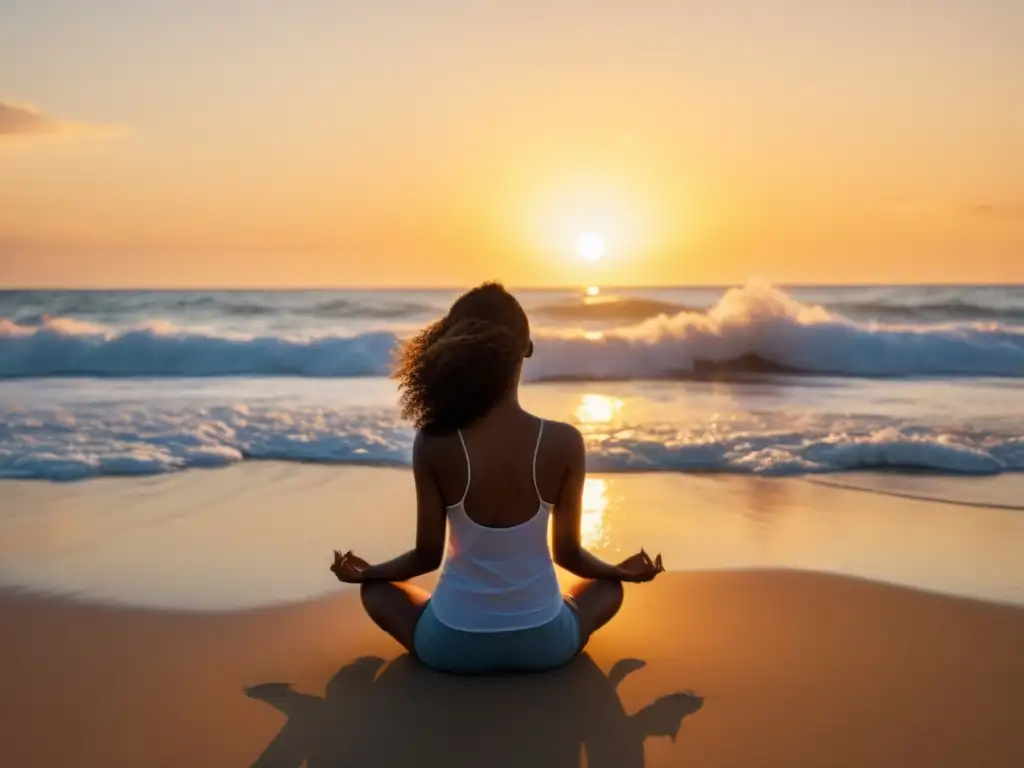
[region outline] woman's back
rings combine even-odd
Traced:
[[[449,439],[447,445],[439,446],[438,481],[447,505],[448,541],[443,569],[433,601],[438,619],[450,627],[475,632],[497,632],[532,628],[548,622],[561,611],[562,600],[548,543],[549,520],[553,505],[544,497],[537,480],[537,458],[543,443],[545,423],[516,409],[505,413],[501,408],[479,420],[470,430],[455,432],[461,462]]]
[[[432,465],[446,505],[450,506],[463,499],[468,516],[477,524],[498,528],[511,527],[528,521],[537,511],[539,501],[555,502],[565,467],[559,464],[552,446],[559,441],[562,424],[543,421],[517,408],[497,408],[466,429],[431,439]]]

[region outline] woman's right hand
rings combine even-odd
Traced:
[[[330,569],[335,574],[339,581],[352,584],[359,583],[365,580],[365,572],[370,567],[368,562],[355,555],[350,551],[343,555],[340,551],[334,549],[334,559]]]
[[[623,560],[617,567],[621,573],[620,577],[622,581],[637,583],[652,581],[656,576],[664,570],[660,553],[652,560],[642,548],[641,551]]]

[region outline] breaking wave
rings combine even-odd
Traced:
[[[706,312],[683,310],[601,332],[580,330],[542,331],[526,374],[530,380],[571,379],[656,379],[757,372],[863,377],[968,376],[1024,377],[1024,328],[992,322],[919,325],[858,322],[813,304],[802,303],[780,290],[760,284],[729,290]],[[188,330],[155,321],[124,330],[64,317],[44,319],[36,325],[0,319],[0,378],[66,376],[130,377],[135,376],[187,377],[236,375],[333,377],[378,376],[386,374],[399,335],[390,330],[351,335],[240,335]]]

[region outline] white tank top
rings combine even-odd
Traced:
[[[533,460],[533,480],[540,507],[531,519],[516,526],[501,528],[479,525],[467,516],[464,504],[471,482],[471,462],[462,433],[458,432],[467,463],[467,484],[462,500],[446,508],[449,530],[446,553],[439,581],[431,600],[432,610],[439,621],[452,628],[470,632],[496,632],[526,629],[542,625],[554,619],[562,609],[563,599],[557,580],[548,540],[548,522],[553,505],[542,500],[536,481],[536,462],[544,425],[541,420]]]

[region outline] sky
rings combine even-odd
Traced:
[[[1024,282],[1024,4],[1016,0],[818,0],[723,0],[716,2],[537,0],[497,3],[462,0],[290,0],[0,0],[0,287],[459,286],[496,278],[516,287],[600,283],[644,285],[730,284],[755,279],[783,283]],[[583,233],[594,233],[604,245],[603,259],[583,260],[574,245]]]

